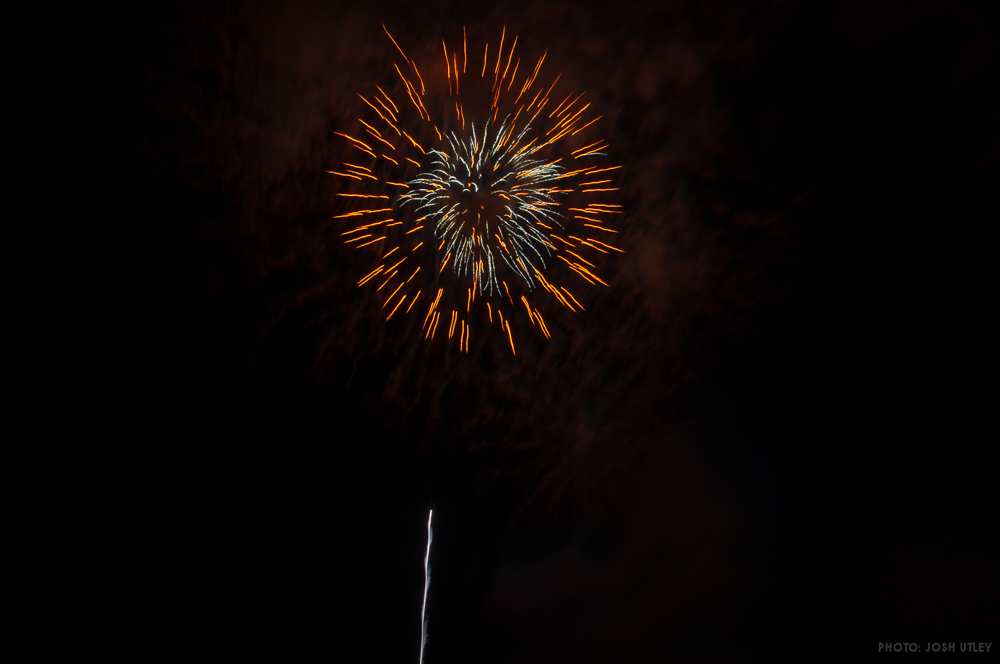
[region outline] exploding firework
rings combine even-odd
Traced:
[[[517,36],[509,40],[504,26],[492,55],[489,41],[473,48],[463,27],[460,50],[442,39],[442,62],[422,70],[383,25],[394,56],[393,81],[356,93],[364,106],[352,133],[335,131],[352,151],[351,159],[329,172],[349,186],[335,195],[355,204],[333,217],[347,227],[338,231],[347,245],[375,253],[375,265],[356,282],[359,287],[372,287],[379,297],[386,321],[416,313],[423,338],[432,342],[439,336],[467,354],[474,327],[496,328],[516,356],[515,330],[522,318],[546,340],[552,336],[543,311],[558,308],[574,313],[584,310],[585,289],[608,286],[597,272],[601,256],[623,251],[613,243],[616,216],[624,210],[614,199],[621,165],[607,164],[607,141],[593,137],[603,116],[594,115],[584,93],[558,89],[561,73],[544,85],[541,76],[547,52],[522,69]]]

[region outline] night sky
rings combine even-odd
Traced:
[[[968,313],[991,305],[963,284],[986,280],[977,228],[995,221],[996,111],[987,101],[996,48],[984,14],[944,3],[610,2],[584,10],[582,3],[529,0],[525,3],[193,3],[148,11],[141,24],[143,128],[139,136],[144,225],[171,254],[160,276],[170,295],[159,302],[147,374],[163,398],[148,468],[163,486],[145,520],[162,529],[160,582],[148,592],[165,611],[165,648],[196,641],[218,656],[405,662],[417,660],[425,513],[433,504],[436,518],[427,662],[738,662],[790,650],[810,658],[840,650],[852,660],[874,658],[877,639],[989,639],[998,635],[996,527],[989,509],[996,440],[970,423],[991,402],[958,372],[983,361],[971,346],[984,335]],[[393,61],[382,22],[415,57],[433,57],[443,35],[516,33],[531,52],[550,51],[547,65],[590,93],[623,173],[623,254],[603,264],[611,288],[593,294],[586,313],[550,321],[551,342],[523,336],[516,359],[486,334],[467,357],[426,345],[399,326],[385,324],[369,291],[353,287],[367,262],[339,242],[329,217],[338,211],[328,170],[344,156],[334,134],[358,115],[357,88],[385,79]]]

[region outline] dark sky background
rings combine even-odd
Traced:
[[[209,642],[213,654],[416,662],[425,510],[437,509],[428,662],[743,662],[795,647],[817,656],[837,649],[857,660],[873,656],[875,639],[970,639],[997,636],[997,556],[990,513],[995,440],[969,424],[986,397],[961,396],[958,368],[977,362],[967,308],[989,306],[958,282],[983,279],[984,262],[971,259],[975,227],[997,217],[988,196],[997,166],[996,111],[986,100],[996,50],[985,16],[973,4],[734,2],[582,3],[529,0],[525,3],[189,3],[149,11],[141,24],[144,121],[139,144],[145,224],[172,253],[162,276],[172,295],[157,305],[160,337],[149,374],[169,405],[158,422],[153,466],[168,477],[151,518],[163,527],[164,597],[171,642]],[[381,322],[366,291],[352,287],[364,263],[338,242],[328,220],[335,207],[327,169],[344,154],[333,134],[357,114],[356,88],[385,77],[393,55],[380,30],[383,20],[414,56],[467,25],[472,36],[507,28],[531,51],[549,50],[548,64],[591,94],[617,159],[625,164],[623,255],[605,266],[612,288],[594,298],[586,314],[553,322],[551,343],[524,341],[516,360],[486,338],[468,357],[444,352]]]

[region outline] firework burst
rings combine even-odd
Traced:
[[[423,71],[386,28],[382,28],[400,60],[393,64],[394,81],[357,94],[364,108],[352,133],[335,131],[352,151],[351,160],[328,172],[349,186],[335,195],[355,204],[332,218],[348,227],[338,232],[347,245],[375,253],[375,266],[358,280],[358,287],[370,287],[378,294],[386,321],[416,313],[422,336],[432,342],[440,336],[467,354],[474,326],[498,329],[512,353],[516,355],[515,329],[522,316],[544,339],[552,336],[543,312],[556,307],[575,313],[584,309],[582,289],[609,285],[597,273],[597,262],[606,254],[623,251],[612,242],[617,231],[613,222],[623,209],[613,198],[621,166],[605,163],[607,143],[592,136],[602,116],[588,116],[591,106],[584,94],[558,90],[559,74],[546,85],[539,82],[547,52],[522,69],[516,38],[508,40],[505,26],[492,56],[489,42],[483,43],[481,60],[474,55],[463,27],[460,51],[442,39],[442,62]]]

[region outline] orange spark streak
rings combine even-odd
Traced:
[[[383,271],[383,266],[378,266],[373,270],[362,278],[357,284],[359,287],[363,285]]]
[[[382,208],[378,209],[372,209],[358,210],[334,216],[333,219],[341,218],[345,218],[349,217],[358,216],[371,213],[392,211],[392,208]]]
[[[504,39],[505,39],[506,28],[507,27],[503,26],[502,34],[498,50],[497,59],[496,65],[494,71],[494,77],[495,79],[499,71],[499,66],[502,55]]]
[[[382,308],[384,309],[388,304],[388,302],[392,300],[398,292],[403,286],[405,284],[399,283],[396,288],[389,296],[384,303]]]
[[[516,77],[520,62],[520,56],[515,63],[515,67],[508,85],[507,90],[509,92],[516,79]]]
[[[400,299],[392,310],[387,317],[386,321],[390,320],[405,300],[407,295],[403,294]]]
[[[442,47],[446,73],[449,95],[453,94],[452,93],[451,82],[450,65],[447,53],[447,49],[444,41],[442,38]]]
[[[409,314],[412,309],[421,295],[422,291],[418,290],[416,294],[409,305],[404,313]]]
[[[570,135],[574,136],[583,131],[604,117],[602,116],[598,116],[586,124],[575,131]]]
[[[387,237],[385,236],[381,236],[377,238],[376,238],[365,243],[357,246],[357,248],[361,248],[375,243],[383,240]]]
[[[343,173],[330,170],[324,172],[334,175],[342,177],[352,178],[359,181],[363,178],[356,175]]]
[[[376,85],[376,89],[380,92],[393,108],[395,113],[397,114],[399,113],[399,109],[392,99],[380,86]]]
[[[398,51],[404,60],[409,60],[408,56],[405,53],[388,30],[384,24],[382,24],[383,29]]]

